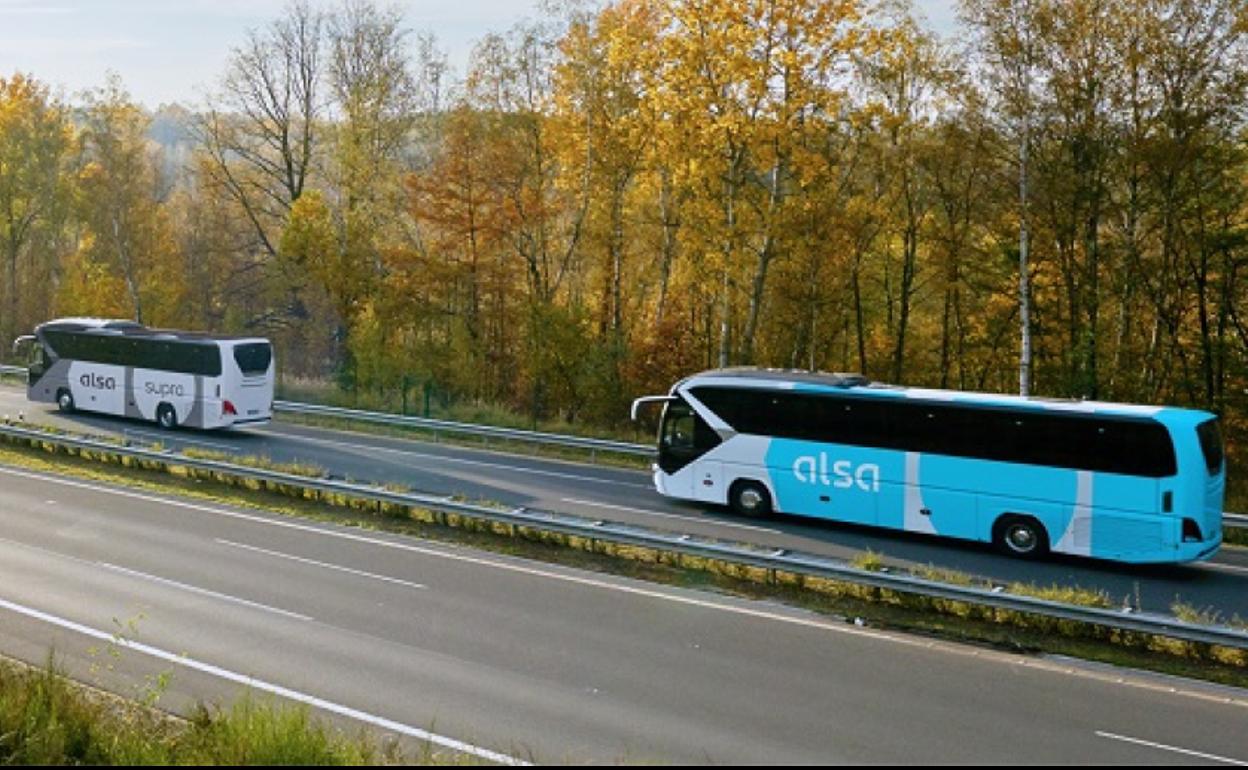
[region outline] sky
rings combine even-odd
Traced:
[[[175,101],[191,107],[200,104],[222,75],[232,49],[242,43],[248,30],[259,28],[281,15],[287,0],[0,0],[0,78],[21,71],[44,81],[72,100],[78,92],[103,85],[107,71],[116,71],[133,98],[151,109]],[[411,32],[433,32],[455,71],[463,72],[474,42],[490,32],[504,32],[520,20],[538,18],[537,0],[401,0],[394,2],[379,3],[399,7]],[[915,5],[937,31],[948,34],[954,27],[956,0],[914,0]]]

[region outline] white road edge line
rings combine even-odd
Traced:
[[[222,539],[216,537],[215,542],[227,546],[250,551],[266,555],[358,576],[417,589],[427,589],[426,585],[333,564],[318,561],[306,558]]]
[[[561,498],[561,502],[628,512],[633,512],[648,515],[698,523],[729,527],[772,534],[782,534],[779,530],[761,527],[716,519],[702,519],[695,517],[611,504],[570,498]]]
[[[202,588],[105,562],[96,562],[97,566],[119,573],[204,596],[218,599],[304,621],[313,621],[312,617],[274,607],[260,603]]]
[[[1099,737],[1180,754],[1237,766],[1248,766],[1248,761],[1245,761],[1168,745],[1097,730],[1094,734]]]
[[[118,637],[114,634],[103,631],[35,609],[0,599],[0,608],[160,659],[319,709],[428,742],[439,746],[501,764],[516,766],[528,766],[532,764],[521,759],[463,742],[415,727],[271,683],[142,643]]]

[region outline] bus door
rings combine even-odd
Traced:
[[[50,363],[43,346],[34,335],[23,335],[15,340],[13,344],[13,352],[17,358],[25,363],[28,375],[28,386],[34,386],[46,371]]]
[[[723,464],[720,460],[700,459],[694,462],[691,477],[694,498],[703,502],[723,504],[727,501],[727,492],[723,480]]]
[[[703,484],[695,477],[708,472],[714,473],[714,469],[696,461],[721,442],[720,438],[700,416],[684,400],[675,400],[666,405],[660,430],[658,460],[660,470],[667,476],[665,493],[675,496],[700,499],[710,499],[699,491]],[[717,481],[713,488],[719,491]],[[718,495],[722,502],[723,494]]]

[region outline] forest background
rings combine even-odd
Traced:
[[[9,340],[53,316],[132,317],[150,325],[268,335],[277,346],[282,384],[325,380],[347,394],[412,394],[416,403],[500,405],[534,423],[553,417],[587,430],[613,430],[627,422],[629,401],[701,369],[738,364],[857,372],[889,383],[1191,406],[1222,414],[1234,453],[1248,442],[1248,294],[1241,271],[1248,262],[1248,5],[1241,0],[961,0],[959,28],[947,40],[926,29],[905,2],[865,0],[629,0],[551,7],[545,20],[483,37],[462,74],[451,71],[434,35],[407,30],[397,9],[365,0],[328,7],[299,1],[240,40],[212,93],[197,106],[142,110],[115,75],[101,87],[66,99],[30,72],[0,76],[0,340]]]

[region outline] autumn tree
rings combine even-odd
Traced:
[[[0,240],[3,244],[3,299],[0,305],[0,350],[4,350],[17,332],[43,320],[55,280],[59,229],[67,213],[69,182],[68,170],[73,134],[65,107],[52,97],[47,86],[20,72],[9,78],[0,77]]]
[[[163,205],[160,182],[152,152],[145,135],[150,119],[134,104],[116,76],[110,76],[105,86],[87,94],[80,136],[82,164],[77,177],[77,208],[85,231],[78,251],[71,259],[70,278],[62,288],[62,308],[67,312],[119,315],[144,323],[178,323],[178,312],[185,289],[184,276],[177,268],[172,230]],[[124,289],[124,298],[116,295],[114,286]],[[89,281],[93,274],[105,280]]]
[[[441,375],[443,385],[472,398],[505,399],[511,396],[518,340],[511,310],[519,297],[508,242],[513,212],[498,175],[510,160],[492,138],[492,119],[462,102],[447,114],[435,155],[427,166],[408,176],[409,212],[422,232],[422,248],[408,250],[406,261],[392,265],[391,287],[406,294],[421,309],[408,312],[408,319],[422,324],[419,334],[429,355],[425,370]]]
[[[1015,146],[1018,213],[1018,314],[1021,331],[1018,373],[1019,393],[1025,396],[1031,393],[1033,357],[1031,277],[1031,162],[1035,101],[1034,91],[1040,54],[1039,44],[1049,0],[962,0],[963,17],[972,30],[985,65],[985,73],[996,110],[1006,121],[999,128],[1012,138]]]
[[[716,281],[720,308],[718,364],[755,361],[754,347],[772,265],[787,253],[785,234],[793,210],[800,206],[795,177],[806,161],[806,137],[838,114],[845,99],[845,75],[850,55],[871,40],[861,24],[861,8],[857,2],[816,3],[804,1],[708,3],[690,0],[670,3],[671,32],[664,37],[663,52],[667,65],[655,98],[663,100],[662,112],[681,125],[680,141],[664,150],[697,161],[677,166],[693,171],[682,183],[694,190],[692,204],[701,224],[698,249],[706,263],[704,278]],[[732,344],[734,325],[737,329],[737,345]]]
[[[887,191],[885,205],[890,213],[884,238],[879,243],[883,266],[888,330],[893,342],[889,379],[899,382],[904,380],[908,338],[911,334],[913,307],[920,283],[921,253],[933,204],[932,183],[924,177],[924,156],[934,151],[932,126],[938,114],[940,100],[951,76],[948,58],[932,35],[922,31],[904,6],[893,8],[892,17],[882,34],[888,43],[862,57],[860,68],[867,93],[876,103],[865,107],[874,114],[881,144],[877,169],[877,184]],[[891,259],[895,249],[899,259]]]
[[[257,248],[272,258],[278,254],[276,240],[294,202],[303,194],[321,149],[319,133],[322,127],[324,62],[324,14],[305,0],[293,0],[283,16],[261,29],[248,32],[246,42],[233,51],[218,93],[212,96],[197,128],[200,144],[208,159],[202,169],[237,203],[251,225]]]

